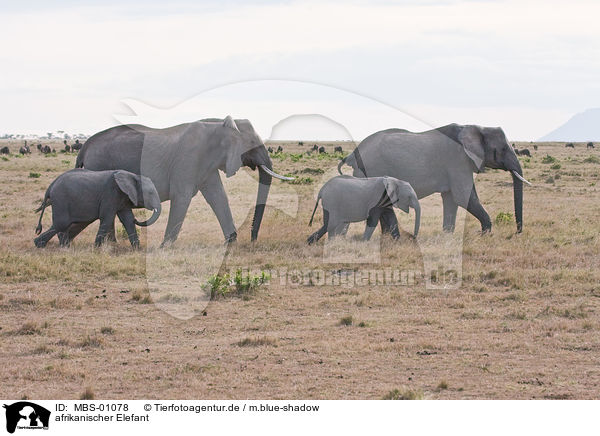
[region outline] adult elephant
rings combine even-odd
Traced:
[[[523,182],[529,183],[524,179],[520,164],[502,129],[472,125],[451,124],[428,131],[416,133],[401,129],[389,129],[375,133],[364,139],[352,153],[340,162],[338,169],[341,175],[341,167],[345,163],[351,166],[355,177],[391,176],[410,183],[419,199],[437,192],[441,193],[443,201],[443,229],[450,232],[454,230],[458,205],[463,207],[480,221],[483,232],[490,231],[492,224],[489,216],[479,201],[472,174],[482,172],[487,168],[501,169],[512,172],[515,216],[518,232],[522,231]],[[397,220],[391,207],[381,216],[380,221],[383,232],[391,232],[394,237],[398,237]]]
[[[203,120],[158,130],[140,125],[122,125],[107,129],[92,136],[84,144],[77,158],[76,167],[83,167],[92,170],[122,169],[149,177],[154,184],[162,201],[170,200],[171,204],[163,245],[174,242],[177,238],[192,198],[200,191],[216,215],[227,242],[235,242],[237,235],[227,197],[219,175],[219,169],[231,178],[242,165],[259,170],[259,185],[251,232],[251,238],[254,242],[257,238],[272,178],[289,179],[273,172],[272,163],[263,143],[248,120],[234,120],[229,116],[223,120],[217,119]]]

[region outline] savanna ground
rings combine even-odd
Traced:
[[[532,150],[532,159],[520,158],[527,178],[535,185],[524,189],[524,231],[516,236],[514,220],[503,220],[501,212],[513,212],[511,178],[506,172],[490,170],[476,177],[480,199],[494,222],[493,233],[481,237],[479,223],[469,214],[464,224],[463,279],[459,289],[428,290],[421,275],[410,286],[289,285],[274,276],[268,284],[254,283],[246,293],[211,280],[217,298],[192,310],[193,319],[170,316],[168,307],[191,308],[206,278],[204,258],[222,248],[222,235],[216,219],[200,195],[194,198],[179,240],[171,249],[158,250],[169,209],[166,202],[160,219],[142,239],[145,250],[133,252],[120,230],[118,243],[92,249],[97,223],[91,226],[67,249],[60,249],[55,238],[46,249],[35,249],[32,242],[38,217],[32,210],[38,206],[49,183],[62,172],[74,166],[75,154],[16,156],[20,142],[0,141],[11,148],[13,154],[0,160],[0,373],[2,397],[47,399],[93,397],[100,399],[135,398],[222,399],[379,399],[392,396],[435,399],[484,398],[517,399],[540,398],[588,399],[600,397],[600,318],[599,221],[600,152],[577,142],[575,150],[565,149],[564,143],[521,144]],[[338,158],[302,155],[312,144],[283,143],[284,153],[273,158],[276,171],[298,175],[298,185],[275,181],[257,244],[250,244],[251,209],[256,191],[255,173],[245,170],[225,181],[238,228],[239,240],[229,251],[222,273],[239,267],[267,271],[322,269],[346,272],[388,267],[403,270],[423,271],[421,241],[434,240],[441,232],[441,200],[438,194],[423,200],[422,233],[415,244],[405,236],[400,244],[383,237],[380,264],[323,264],[324,242],[308,247],[304,239],[317,228],[307,226],[318,188],[335,170]],[[364,251],[356,238],[364,224],[353,224],[346,245]],[[398,214],[403,229],[411,232],[413,215]],[[196,284],[180,295],[178,291],[196,280]],[[354,147],[352,143],[341,143],[346,153]],[[45,230],[50,224],[50,213],[44,219]]]

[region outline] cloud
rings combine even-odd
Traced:
[[[499,113],[515,107],[536,112],[539,121],[550,111],[578,111],[588,106],[596,106],[600,93],[597,77],[600,67],[600,30],[595,21],[599,11],[595,1],[574,2],[509,1],[337,2],[292,1],[287,3],[237,2],[179,3],[174,7],[158,3],[126,2],[92,3],[92,7],[69,2],[51,8],[34,2],[34,7],[4,9],[0,37],[7,42],[0,53],[0,62],[10,67],[0,70],[0,92],[11,107],[1,114],[9,127],[39,129],[39,123],[47,123],[41,110],[54,110],[50,117],[87,128],[106,122],[119,100],[128,96],[157,104],[173,104],[206,89],[229,82],[269,78],[308,80],[349,89],[399,106],[410,105],[474,108],[483,107],[498,108]]]

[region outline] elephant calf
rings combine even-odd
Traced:
[[[95,242],[96,246],[100,246],[107,237],[114,240],[114,222],[116,214],[126,228],[131,245],[135,248],[139,248],[139,241],[135,225],[146,226],[153,224],[159,217],[161,210],[161,204],[156,188],[149,178],[121,170],[93,171],[82,169],[75,169],[66,172],[54,180],[48,188],[41,206],[35,212],[41,212],[36,232],[38,236],[42,230],[42,219],[46,206],[52,205],[52,227],[34,240],[35,245],[40,248],[45,247],[48,241],[58,233],[60,246],[68,246],[71,240],[96,219],[100,219],[100,225]],[[133,217],[132,208],[142,208],[153,210],[153,214],[147,221],[139,222]]]
[[[320,190],[309,224],[311,225],[320,199],[322,200],[323,214],[323,226],[308,238],[308,245],[317,242],[327,231],[329,239],[337,235],[345,235],[351,222],[367,221],[363,240],[369,240],[384,210],[393,206],[399,208],[408,214],[410,206],[414,209],[416,214],[415,218],[414,237],[418,235],[420,223],[420,205],[416,194],[410,184],[392,177],[386,177],[359,178],[344,175],[331,178]]]

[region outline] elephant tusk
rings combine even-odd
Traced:
[[[264,165],[260,165],[260,168],[273,177],[283,180],[290,181],[295,179],[292,177],[288,177],[280,175],[274,172]]]
[[[532,184],[520,175],[515,171],[513,169],[512,173],[515,174],[513,175],[523,182],[527,183],[528,185],[532,186]]]

